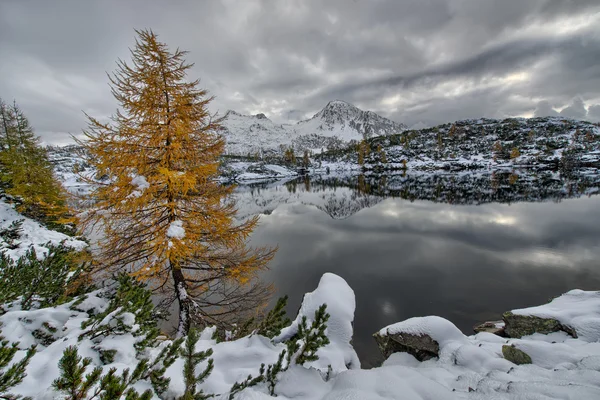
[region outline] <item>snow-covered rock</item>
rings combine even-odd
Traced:
[[[532,321],[537,321],[545,327],[550,327],[548,332],[562,330],[572,335],[588,342],[593,342],[600,341],[600,291],[585,291],[576,289],[568,292],[554,299],[547,304],[535,307],[512,310],[511,312],[513,316],[532,317],[537,317]],[[512,337],[516,330],[521,335],[526,327],[522,326],[514,326],[520,324],[531,323],[531,318],[511,318],[511,323],[507,325],[507,331]]]
[[[464,342],[465,338],[461,331],[453,324],[449,321],[443,318],[434,316],[411,318],[405,321],[390,325],[382,329],[374,335],[380,349],[386,358],[391,354],[397,352],[406,352],[412,355],[421,362],[435,357],[439,357],[440,350],[449,342]]]

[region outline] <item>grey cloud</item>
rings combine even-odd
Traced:
[[[534,116],[539,117],[552,116],[556,116],[559,114],[558,113],[552,106],[548,101],[542,101],[538,103],[535,111]]]
[[[201,84],[216,96],[212,111],[263,112],[277,122],[294,121],[311,115],[336,97],[408,124],[436,124],[467,117],[524,115],[533,114],[542,100],[560,109],[568,108],[572,99],[578,95],[589,106],[600,102],[600,69],[596,68],[600,53],[598,1],[518,0],[411,0],[361,1],[275,0],[194,2],[184,0],[173,3],[111,0],[99,2],[29,0],[0,2],[0,97],[19,100],[40,134],[47,132],[78,132],[86,126],[81,110],[104,117],[115,109],[104,72],[114,70],[116,59],[129,57],[127,48],[133,46],[134,28],[153,28],[168,45],[189,50],[188,60],[195,63],[190,78],[201,77]],[[502,81],[513,74],[525,73],[524,79]],[[399,96],[397,104],[382,100]],[[545,29],[550,25],[567,29]]]
[[[595,104],[597,105],[593,105],[588,108],[588,114],[587,116],[589,120],[596,122],[600,122],[600,104]]]
[[[569,106],[564,108],[560,111],[560,115],[572,118],[579,119],[584,119],[587,115],[587,108],[586,110],[583,100],[579,97],[575,97]]]

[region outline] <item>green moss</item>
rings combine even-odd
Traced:
[[[542,318],[534,316],[516,315],[511,312],[507,312],[503,314],[503,319],[506,325],[505,330],[508,337],[515,338],[519,338],[536,333],[546,334],[560,331],[564,331],[576,337],[575,332],[571,329],[562,325],[558,320],[550,318]]]
[[[518,365],[527,364],[532,364],[532,360],[530,356],[523,351],[517,348],[513,345],[502,345],[502,353],[505,359]]]

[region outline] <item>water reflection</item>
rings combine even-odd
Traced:
[[[323,272],[333,272],[345,278],[355,291],[357,299],[354,344],[365,366],[377,364],[380,358],[371,334],[387,324],[415,316],[439,315],[449,319],[467,334],[475,322],[498,318],[501,313],[512,308],[538,304],[569,289],[600,289],[600,270],[597,265],[600,251],[600,197],[593,195],[599,186],[594,177],[582,175],[565,179],[552,174],[527,176],[509,173],[492,175],[450,175],[325,177],[238,187],[237,192],[241,214],[263,214],[260,226],[252,236],[253,245],[279,244],[279,252],[264,279],[275,283],[279,293],[290,295],[289,313],[295,314],[304,293],[314,289]]]

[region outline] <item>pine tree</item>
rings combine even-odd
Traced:
[[[291,148],[286,149],[284,155],[284,157],[289,166],[295,166],[297,161],[296,158],[293,147],[289,147]]]
[[[378,156],[379,154],[379,159],[381,163],[385,164],[387,163],[387,159],[386,154],[381,145],[380,143],[377,148]]]
[[[448,137],[452,138],[456,135],[456,131],[457,129],[455,124],[452,124],[452,125],[448,133]]]
[[[493,156],[494,161],[495,161],[503,156],[503,147],[501,142],[500,141],[496,141],[492,146]]]
[[[143,352],[146,347],[155,345],[159,331],[157,323],[157,315],[151,297],[151,292],[147,289],[145,284],[136,280],[125,273],[121,273],[115,278],[119,285],[111,296],[108,306],[101,312],[92,316],[89,320],[84,321],[81,326],[84,331],[79,338],[88,337],[93,340],[111,335],[120,335],[131,333],[138,338],[135,346],[139,353]],[[134,316],[133,321],[130,315]]]
[[[139,360],[132,372],[128,367],[120,375],[116,375],[116,368],[111,368],[106,374],[102,375],[103,370],[100,366],[92,368],[90,372],[85,374],[92,362],[91,358],[83,358],[79,355],[76,346],[70,346],[66,348],[59,362],[60,377],[53,381],[52,387],[66,395],[68,400],[82,400],[90,398],[98,398],[102,400],[120,400],[124,395],[126,400],[150,400],[153,396],[152,390],[148,389],[141,395],[131,386],[141,380],[150,381],[155,394],[162,395],[169,387],[170,379],[164,376],[166,371],[175,361],[183,339],[178,339],[163,348],[153,360],[146,358]],[[92,394],[87,396],[91,390]]]
[[[308,150],[304,150],[303,157],[303,166],[304,168],[308,168],[310,165],[310,160]]]
[[[63,223],[68,222],[69,211],[66,204],[66,197],[60,184],[56,179],[46,151],[40,144],[40,140],[34,133],[27,118],[15,102],[11,107],[0,99],[0,177],[6,193],[18,201],[18,210],[28,216],[47,224],[54,228]]]
[[[516,147],[515,147],[511,150],[510,157],[511,159],[515,159],[519,157],[520,156],[520,152],[518,148]]]
[[[19,362],[12,363],[14,356],[19,349],[17,343],[10,344],[0,336],[0,399],[17,399],[21,397],[9,393],[10,389],[20,383],[26,375],[25,370],[31,359],[36,352],[35,346],[30,347],[27,351],[25,357],[18,361]]]
[[[78,355],[77,348],[73,346],[69,346],[64,352],[62,357],[59,361],[59,369],[61,374],[59,378],[55,379],[52,384],[53,388],[66,394],[68,400],[81,400],[86,399],[88,392],[99,382],[102,372],[102,367],[96,367],[86,375],[85,373],[91,363],[91,358],[87,358],[83,359]]]
[[[39,308],[61,304],[86,291],[88,284],[87,277],[88,265],[85,261],[88,253],[75,251],[63,245],[55,246],[47,244],[48,251],[44,257],[40,259],[34,248],[29,249],[26,254],[15,261],[5,254],[0,252],[0,305],[20,299],[20,306],[23,310],[27,310],[35,306]]]
[[[52,382],[52,386],[55,390],[63,392],[68,400],[82,400],[96,398],[103,400],[121,400],[123,396],[127,400],[149,400],[153,398],[152,390],[148,389],[140,395],[131,385],[144,379],[151,379],[152,370],[147,360],[141,360],[132,372],[126,368],[120,375],[116,374],[116,368],[111,368],[106,374],[102,375],[102,367],[94,367],[89,373],[85,374],[92,361],[92,358],[83,358],[79,355],[76,347],[70,346],[63,352],[63,356],[59,361],[60,376]],[[165,391],[167,387],[161,387],[159,392],[153,382],[153,389],[160,394]],[[166,380],[168,386],[168,378],[162,378]]]
[[[291,322],[287,316],[285,311],[285,307],[287,303],[288,297],[284,295],[284,297],[279,298],[275,306],[262,320],[257,328],[256,332],[260,335],[267,337],[271,339],[280,334],[282,329],[290,324]]]
[[[183,373],[185,384],[185,390],[184,395],[179,398],[179,400],[204,400],[213,396],[211,395],[205,395],[202,390],[197,391],[197,385],[202,383],[212,371],[214,366],[213,359],[208,359],[206,368],[197,376],[195,371],[198,365],[212,355],[212,348],[206,351],[196,352],[195,348],[200,336],[198,330],[191,328],[185,341],[184,347],[179,351],[184,360],[184,368]]]
[[[359,143],[358,148],[358,162],[360,166],[364,165],[366,158],[369,156],[370,152],[370,147],[368,143],[364,140],[363,140]]]
[[[285,342],[287,348],[280,353],[277,362],[267,366],[263,363],[260,367],[258,376],[254,377],[250,375],[242,382],[235,382],[231,388],[229,394],[229,400],[234,399],[236,394],[247,388],[266,382],[270,395],[275,395],[275,387],[278,380],[278,375],[287,370],[291,364],[303,365],[306,362],[314,361],[318,360],[317,350],[331,343],[325,333],[327,326],[326,324],[330,316],[326,311],[326,304],[322,304],[315,312],[313,321],[309,327],[307,317],[303,316],[297,327],[296,333]],[[281,300],[277,303],[285,305],[285,301]],[[280,306],[275,308],[279,310]]]
[[[224,150],[224,140],[217,134],[221,120],[213,118],[207,109],[211,100],[206,91],[198,88],[199,81],[186,81],[186,73],[193,66],[184,60],[185,51],[170,52],[165,44],[158,41],[156,33],[138,30],[135,48],[131,50],[132,64],[119,60],[117,70],[110,78],[112,92],[121,107],[107,124],[89,116],[89,129],[85,132],[86,140],[81,142],[90,155],[89,163],[109,179],[90,195],[96,206],[83,221],[84,228],[100,223],[104,230],[104,237],[99,243],[102,268],[130,269],[137,278],[152,281],[160,288],[171,287],[172,299],[177,301],[180,310],[178,333],[183,336],[193,321],[203,324],[220,324],[233,315],[255,307],[263,302],[264,288],[245,284],[254,278],[256,271],[263,269],[274,254],[273,250],[265,248],[253,249],[247,247],[247,238],[257,224],[257,217],[238,224],[234,221],[236,210],[230,196],[234,188],[220,185],[217,180],[219,159]]]
[[[19,246],[20,242],[14,242],[20,238],[22,233],[22,226],[24,219],[20,220],[16,220],[11,223],[8,227],[0,229],[0,237],[4,242],[1,246],[5,246],[10,249],[15,249]]]
[[[307,317],[303,316],[298,326],[298,331],[287,343],[288,348],[287,352],[288,360],[288,364],[294,363],[302,366],[306,362],[318,360],[317,351],[320,348],[330,343],[325,333],[329,316],[326,312],[326,304],[322,304],[315,312],[314,320],[309,327]]]

